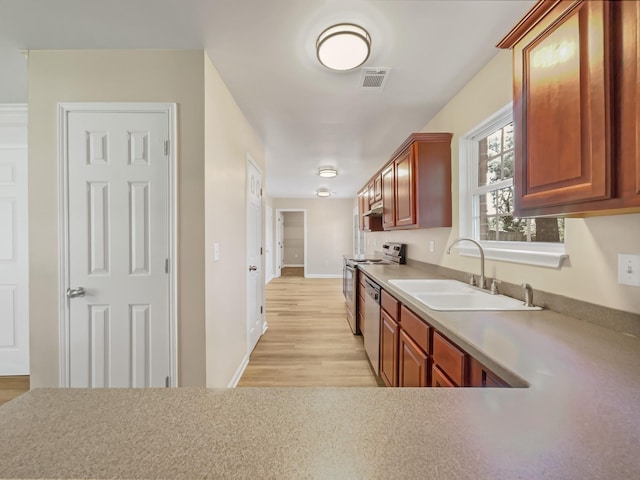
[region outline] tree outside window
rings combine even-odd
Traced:
[[[513,182],[514,146],[514,130],[512,121],[478,140],[478,156],[477,183],[473,196],[475,213],[474,218],[474,226],[477,238],[482,241],[544,242],[553,243],[564,243],[564,218],[546,218],[522,219],[513,216],[514,200]]]

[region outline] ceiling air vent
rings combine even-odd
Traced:
[[[381,91],[386,83],[391,68],[363,68],[362,72],[361,83],[361,89],[367,91]]]

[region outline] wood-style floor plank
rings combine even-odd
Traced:
[[[338,279],[308,279],[297,277],[282,277],[272,280],[266,287],[266,316],[268,328],[251,355],[249,364],[237,386],[379,386],[366,356],[361,336],[354,336],[347,323],[344,299],[342,292],[342,281]]]
[[[8,402],[14,398],[28,391],[30,387],[30,383],[29,376],[4,376],[0,378],[0,405]]]

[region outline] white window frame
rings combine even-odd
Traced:
[[[553,268],[560,268],[564,260],[568,258],[565,248],[567,233],[565,228],[565,243],[524,242],[502,241],[480,241],[478,233],[474,228],[473,220],[474,216],[473,185],[477,185],[478,159],[478,141],[507,124],[513,120],[512,104],[509,103],[461,137],[459,141],[459,232],[461,237],[473,238],[482,245],[487,259]],[[476,247],[465,242],[458,244],[458,253],[465,256],[479,257],[479,253]],[[491,185],[492,189],[509,186],[512,181],[508,180]]]

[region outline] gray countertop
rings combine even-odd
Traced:
[[[393,278],[426,278],[425,273],[410,266],[360,266],[400,300],[506,380],[529,388],[496,389],[278,388],[208,389],[36,389],[0,407],[0,478],[285,478],[558,479],[640,478],[640,342],[637,338],[549,311],[531,312],[432,312],[386,282]]]

